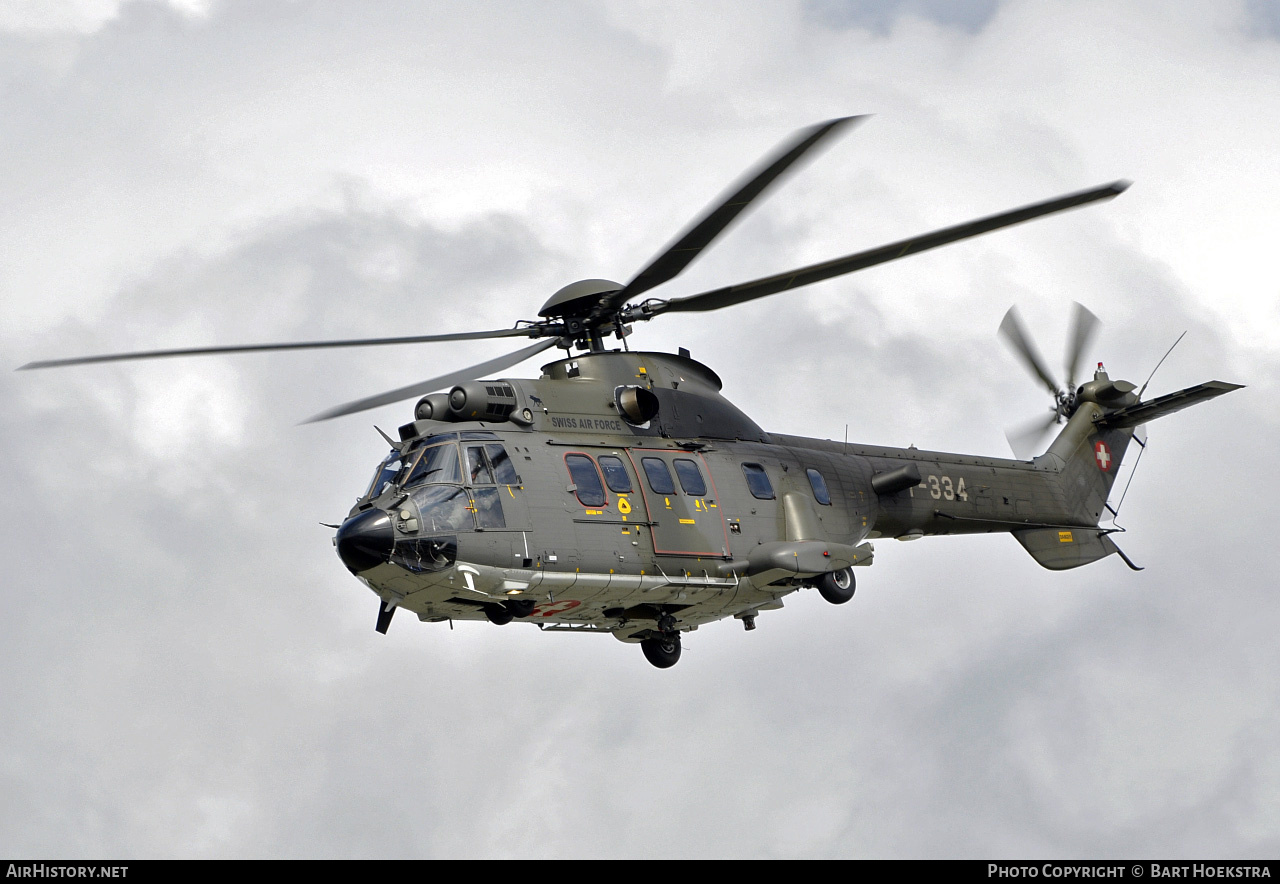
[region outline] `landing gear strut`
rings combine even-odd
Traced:
[[[640,644],[644,655],[652,665],[658,668],[670,668],[679,660],[681,653],[680,633],[676,632],[669,632],[659,637],[642,640]]]

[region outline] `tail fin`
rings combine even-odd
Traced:
[[[1133,434],[1132,427],[1112,427],[1101,424],[1105,412],[1098,404],[1086,402],[1081,404],[1043,456],[1036,461],[1047,460],[1049,466],[1059,472],[1060,489],[1072,521],[1087,521],[1096,524],[1100,518]]]
[[[1116,408],[1106,408],[1094,402],[1082,402],[1044,455],[1036,461],[1047,460],[1049,466],[1059,472],[1059,486],[1072,522],[1098,524],[1135,428],[1152,420],[1241,388],[1239,384],[1211,381],[1145,402],[1136,402]],[[1053,570],[1070,569],[1118,552],[1130,567],[1136,568],[1100,528],[1035,528],[1013,532],[1015,536],[1040,565]]]
[[[1086,402],[1081,404],[1043,456],[1034,459],[1059,473],[1055,479],[1069,515],[1069,524],[1097,525],[1132,436],[1132,428],[1101,427],[1098,422],[1105,412],[1096,403]],[[1014,537],[1041,566],[1051,570],[1066,570],[1090,563],[1120,551],[1104,530],[1094,527],[1062,527],[1029,528],[1013,531]]]

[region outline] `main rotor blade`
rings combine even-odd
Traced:
[[[34,361],[21,366],[18,370],[39,369],[64,366],[185,356],[333,348],[455,341],[510,337],[532,335],[530,326],[489,331],[384,338],[226,346],[130,352],[53,360]]]
[[[1068,392],[1074,390],[1076,386],[1075,379],[1080,357],[1101,325],[1100,320],[1079,302],[1074,302],[1075,307],[1066,358],[1066,380]]]
[[[843,257],[768,277],[653,305],[648,312],[652,315],[668,312],[704,312],[734,305],[852,272],[1054,213],[1117,196],[1129,186],[1128,181],[1118,181],[1103,186],[1062,196]]]
[[[1052,395],[1056,396],[1058,392],[1058,385],[1046,367],[1042,358],[1022,325],[1016,306],[1012,306],[1005,315],[998,330],[1004,336],[1027,369],[1041,380]]]
[[[559,338],[552,338],[485,362],[455,371],[449,374],[341,405],[317,414],[301,423],[310,423],[322,421],[388,404],[428,393],[511,367],[557,344]]]
[[[674,242],[658,255],[621,290],[602,301],[601,312],[617,307],[644,292],[673,278],[680,273],[738,217],[750,204],[816,146],[835,133],[862,120],[866,116],[851,116],[831,120],[796,131],[741,180],[741,184],[733,192],[707,208],[696,222]]]

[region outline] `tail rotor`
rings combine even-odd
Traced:
[[[1005,315],[999,328],[1000,333],[1028,372],[1044,386],[1053,398],[1049,415],[1006,430],[1006,437],[1016,457],[1026,460],[1037,451],[1043,438],[1055,424],[1060,424],[1073,414],[1077,406],[1076,376],[1083,353],[1091,343],[1101,323],[1087,308],[1076,302],[1068,338],[1065,362],[1067,382],[1065,389],[1060,387],[1026,330],[1016,306],[1010,308]]]

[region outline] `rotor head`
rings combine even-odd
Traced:
[[[625,287],[621,284],[607,279],[584,279],[566,285],[553,294],[542,307],[539,312],[539,316],[549,319],[558,318],[579,318],[589,315],[600,303],[602,296],[620,291]]]

